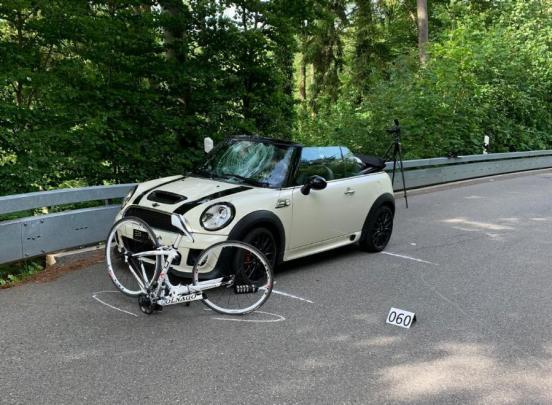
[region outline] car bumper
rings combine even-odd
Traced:
[[[202,251],[215,244],[227,240],[227,235],[192,233],[193,241],[189,238],[184,236],[178,246],[176,247],[181,257],[179,263],[175,264],[171,267],[173,271],[182,276],[188,276],[192,274],[193,267]],[[159,238],[162,245],[172,245],[177,238],[177,234],[159,230],[154,228],[153,230]],[[199,267],[199,272],[202,277],[208,276],[215,270],[214,265],[210,265],[208,261],[205,265]],[[218,275],[218,272],[216,272],[213,276]]]
[[[180,261],[171,266],[172,271],[181,276],[191,276],[194,264],[202,251],[215,244],[227,240],[228,235],[208,233],[191,233],[193,240],[184,235],[176,248],[180,255]],[[171,246],[176,240],[179,234],[151,226],[161,245]],[[219,273],[216,269],[214,264],[208,262],[204,265],[198,268],[201,278],[206,278],[217,277]],[[133,238],[133,229],[127,229],[125,236],[129,238]],[[125,209],[116,216],[116,221],[123,218]]]
[[[182,239],[180,243],[176,248],[181,258],[179,263],[172,266],[172,270],[181,275],[192,275],[192,270],[200,254],[206,249],[216,243],[223,242],[228,239],[228,235],[218,235],[197,233],[193,233],[192,236],[194,240],[193,241],[185,236]],[[176,239],[177,235],[172,233],[167,232],[154,229],[159,237],[162,244],[171,245]],[[200,275],[206,276],[214,270],[214,264],[209,262],[209,259],[206,264],[199,267],[199,271]]]
[[[182,237],[180,242],[176,248],[181,257],[175,261],[171,267],[171,271],[179,276],[186,277],[191,276],[194,265],[202,252],[209,247],[217,243],[227,240],[227,235],[192,233],[193,240],[185,236]],[[219,269],[222,264],[218,259],[220,256],[220,251],[215,250],[213,254],[209,254],[198,269],[201,280],[219,276],[220,272]],[[174,233],[152,228],[153,231],[159,240],[160,244],[168,246],[173,244],[176,240],[178,235]],[[140,242],[134,238],[134,229],[127,227],[122,230],[124,237]]]

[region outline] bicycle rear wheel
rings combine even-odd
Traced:
[[[123,293],[129,296],[135,297],[145,293],[145,287],[154,283],[159,276],[161,265],[161,256],[133,257],[134,254],[155,250],[159,247],[158,239],[149,225],[141,219],[134,217],[126,217],[115,223],[110,232],[106,244],[106,261],[108,273],[115,286]]]
[[[222,280],[222,285],[216,288],[205,290],[203,302],[210,308],[219,313],[233,315],[243,315],[253,312],[262,306],[270,296],[273,286],[273,271],[266,257],[256,248],[246,243],[235,241],[225,241],[213,245],[202,252],[193,268],[193,282],[194,286],[200,285],[199,276],[201,268],[208,268],[212,272],[218,273]]]

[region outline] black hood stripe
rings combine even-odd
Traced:
[[[139,195],[134,199],[133,204],[138,204],[145,195],[154,190],[165,185],[178,181],[183,179],[186,176],[181,176],[177,178],[158,185],[146,190]]]
[[[238,186],[240,187],[232,188],[228,189],[211,194],[204,197],[195,201],[187,202],[179,206],[174,212],[178,214],[184,214],[190,210],[204,203],[223,197],[245,191],[252,189],[254,187]]]

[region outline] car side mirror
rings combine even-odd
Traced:
[[[204,140],[204,150],[207,154],[211,152],[211,151],[214,147],[214,143],[213,139],[209,137],[205,137]]]
[[[311,189],[317,190],[321,190],[326,188],[327,186],[327,182],[322,176],[314,175],[315,176],[311,176],[301,188],[301,193],[305,195],[311,194],[310,193]]]

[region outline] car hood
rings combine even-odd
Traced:
[[[168,212],[178,212],[183,214],[190,209],[207,202],[252,189],[253,187],[239,184],[235,184],[199,177],[175,177],[177,178],[164,179],[156,184],[145,184],[137,190],[132,202],[133,204]]]

